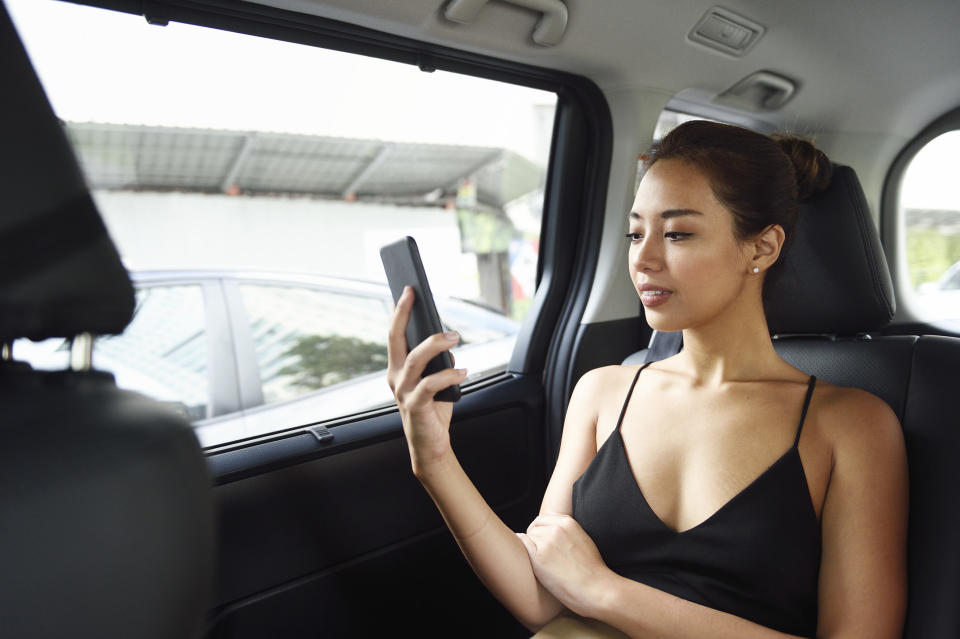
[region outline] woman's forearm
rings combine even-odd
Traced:
[[[598,584],[590,609],[580,612],[585,616],[592,617],[618,629],[635,639],[701,639],[706,636],[715,639],[801,639],[792,635],[785,634],[736,616],[689,601],[612,573],[603,584]]]
[[[563,610],[562,604],[537,581],[523,544],[492,510],[474,486],[451,450],[425,464],[414,463],[414,472],[438,508],[464,555],[476,574],[496,598],[527,628],[535,631]]]

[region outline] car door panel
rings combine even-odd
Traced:
[[[332,428],[334,440],[325,446],[310,434],[298,434],[244,449],[210,454],[221,531],[217,607],[210,635],[237,637],[272,635],[280,627],[289,635],[362,636],[390,621],[404,628],[417,623],[428,636],[456,617],[493,616],[476,627],[486,632],[495,627],[517,630],[517,624],[486,594],[457,549],[436,508],[412,474],[398,414],[394,412]],[[545,482],[543,412],[540,383],[530,376],[504,376],[499,382],[466,394],[456,406],[451,440],[463,467],[496,512],[513,528],[522,531],[538,509]],[[359,609],[366,605],[378,612],[370,619]]]

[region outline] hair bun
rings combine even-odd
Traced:
[[[823,190],[829,186],[832,175],[833,166],[829,158],[808,139],[792,135],[775,134],[771,136],[781,149],[790,159],[794,167],[798,191],[798,200],[802,201]]]

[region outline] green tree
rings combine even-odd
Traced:
[[[960,259],[960,234],[951,235],[943,233],[936,229],[922,228],[907,228],[907,252],[911,284],[915,287],[924,282],[936,280],[952,264]]]
[[[285,351],[284,356],[296,358],[296,362],[287,365],[278,372],[279,376],[293,376],[291,383],[305,390],[313,390],[333,385],[361,375],[385,369],[387,365],[387,346],[382,343],[365,341],[360,338],[331,335],[306,335],[298,337],[293,345]]]

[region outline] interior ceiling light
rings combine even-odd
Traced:
[[[716,6],[708,10],[687,36],[688,41],[705,46],[713,50],[735,57],[740,57],[746,54],[757,42],[762,36],[766,29],[762,25],[722,7]]]
[[[532,40],[537,44],[543,46],[552,46],[559,43],[566,28],[568,17],[568,11],[566,5],[560,0],[502,0],[543,14],[532,32]],[[450,21],[460,24],[471,24],[483,7],[487,4],[490,0],[451,0],[442,11],[443,16]]]

